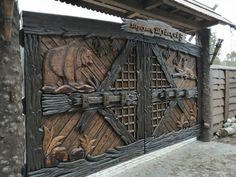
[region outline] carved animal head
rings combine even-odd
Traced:
[[[91,50],[85,47],[81,47],[80,51],[79,49],[79,54],[81,62],[81,66],[87,66],[92,64],[93,62],[93,54]]]

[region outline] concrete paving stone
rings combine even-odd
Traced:
[[[173,151],[160,157],[154,159],[154,160],[146,162],[141,165],[136,166],[115,175],[117,177],[236,177],[236,144],[227,144],[213,141],[208,143],[201,142],[196,140],[195,142],[188,144],[181,148]],[[111,173],[110,177],[114,176]]]

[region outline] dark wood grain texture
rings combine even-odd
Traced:
[[[158,46],[156,45],[152,45],[152,49],[154,53],[155,54],[159,64],[161,65],[162,70],[164,73],[167,80],[171,85],[171,87],[176,87],[176,85],[174,81],[172,76],[171,75],[170,69],[168,68],[169,66],[165,64],[165,63],[160,50]]]
[[[201,65],[200,64],[202,75],[202,82],[198,84],[200,84],[201,96],[201,108],[200,106],[201,112],[201,116],[203,121],[202,124],[202,133],[200,137],[199,138],[203,141],[210,141],[212,136],[212,130],[211,132],[212,122],[211,112],[212,108],[211,99],[211,95],[210,74],[210,61],[209,50],[210,30],[208,29],[202,29],[202,30],[198,32],[198,34],[199,40],[202,46]]]
[[[78,124],[77,123],[76,130],[78,130],[79,133],[83,133],[87,128],[88,130],[89,125],[92,121],[93,116],[94,116],[97,111],[95,110],[91,110],[93,111],[85,111],[83,112]]]
[[[168,107],[165,111],[163,117],[160,121],[158,125],[153,132],[153,136],[155,137],[156,136],[160,136],[161,130],[163,127],[161,126],[163,126],[165,121],[170,118],[170,116],[171,112],[176,105],[177,105],[177,101],[171,101]]]
[[[100,109],[102,110],[98,110],[99,113],[104,116],[104,118],[111,126],[116,133],[120,136],[123,141],[127,144],[133,143],[136,140],[132,137],[133,136],[129,134],[124,126],[121,122],[117,120],[113,112],[109,109],[104,110]]]
[[[117,57],[110,70],[107,74],[107,77],[103,80],[101,84],[98,88],[98,91],[102,91],[109,90],[109,88],[115,81],[118,76],[119,72],[120,72],[123,65],[124,65],[128,58],[130,53],[131,53],[131,49],[134,47],[135,43],[134,41],[128,40],[125,46],[118,57]]]
[[[121,91],[117,92],[98,92],[87,94],[75,93],[70,95],[62,94],[42,94],[42,107],[43,115],[51,115],[57,113],[69,112],[73,111],[84,110],[84,111],[89,110],[94,110],[100,108],[105,108],[117,106],[122,105],[136,105],[137,103],[138,97],[136,92],[134,91]],[[104,105],[105,101],[104,97],[106,97],[107,101],[109,101],[109,104],[105,104]]]
[[[145,141],[145,152],[149,152],[163,148],[174,144],[185,140],[199,136],[200,132],[200,126],[198,125],[195,126],[190,128],[184,129],[181,130],[176,132],[174,131],[167,134],[164,134],[156,138],[154,137],[147,138]]]
[[[25,42],[25,85],[26,111],[26,141],[27,149],[26,147],[27,169],[30,171],[39,169],[44,167],[44,160],[42,146],[42,142],[43,130],[40,128],[41,124],[42,113],[41,108],[41,92],[40,90],[42,86],[42,76],[41,72],[42,62],[39,56],[39,47],[38,43],[39,37],[34,35],[25,34],[24,40]]]
[[[202,71],[203,61],[196,72],[196,58],[200,56],[201,48],[190,44],[171,41],[156,37],[151,37],[125,32],[120,29],[120,24],[69,17],[35,13],[23,12],[26,46],[26,56],[30,56],[27,62],[27,83],[33,83],[27,87],[29,107],[27,120],[29,129],[27,133],[29,153],[27,163],[33,163],[29,169],[29,176],[84,176],[145,153],[197,136],[199,132],[199,125],[183,126],[183,122],[190,117],[195,119],[197,115],[195,104],[199,89],[203,91],[203,85],[198,87],[198,76],[207,76],[198,74]],[[70,154],[66,161],[73,160],[63,163],[59,161],[50,168],[44,168],[42,153],[42,136],[39,132],[41,125],[48,128],[53,138],[61,137],[59,144]],[[68,89],[70,85],[78,87],[77,83],[89,84],[93,89],[91,93],[78,89],[57,92],[43,89],[44,93],[41,96],[42,80],[41,70],[43,58],[45,60],[44,67],[45,71],[44,77],[55,68],[52,72],[58,76],[47,82],[47,78],[42,78],[45,82],[44,86],[58,85],[62,89]],[[81,147],[85,155],[81,155],[84,159],[70,158],[73,150],[80,150]],[[184,70],[174,76],[177,67]],[[87,55],[78,58],[78,51]],[[182,73],[191,70],[188,78]],[[153,112],[155,108],[156,114],[154,126]],[[176,65],[175,61],[179,56],[181,61]],[[77,66],[75,58],[79,59],[80,65]],[[82,47],[86,48],[85,52],[79,51]],[[198,109],[203,109],[201,101]],[[78,75],[74,72],[78,66]],[[224,94],[219,91],[219,97]],[[122,147],[115,147],[126,144]],[[229,94],[234,95],[234,91]],[[34,119],[29,119],[30,115]],[[37,49],[39,45],[41,50]]]
[[[150,52],[151,45],[148,43],[142,43],[143,47],[143,53],[141,65],[143,68],[144,77],[143,84],[143,89],[144,99],[142,104],[144,104],[143,114],[144,118],[145,126],[144,130],[145,138],[152,136],[152,126],[151,111],[152,99],[152,95],[150,91],[151,89],[151,78],[150,71],[152,66],[151,63],[152,61],[150,55],[151,50]]]
[[[144,151],[144,140],[140,140],[136,142],[126,146],[120,147],[115,147],[117,148],[107,150],[105,153],[98,156],[91,156],[86,159],[84,159],[72,162],[60,163],[57,167],[49,168],[45,168],[37,171],[31,172],[30,171],[29,176],[36,177],[59,177],[57,176],[63,177],[86,176],[92,173],[96,172],[114,165],[124,161],[126,161],[138,156],[142,155]]]
[[[137,44],[136,50],[137,54],[137,77],[138,81],[137,86],[137,92],[140,93],[138,100],[137,107],[137,127],[138,125],[137,134],[137,138],[140,139],[144,139],[145,137],[145,132],[144,134],[145,128],[145,118],[143,112],[144,108],[144,104],[143,103],[145,98],[144,95],[144,81],[145,77],[143,69],[144,58],[143,60],[144,54],[144,50],[143,46],[141,42],[140,42],[138,43]]]
[[[118,38],[124,38],[132,40],[137,40],[141,41],[160,45],[164,47],[169,47],[174,50],[178,50],[184,53],[190,54],[196,56],[200,56],[200,48],[187,42],[186,44],[167,40],[159,38],[147,37],[146,36],[129,33],[122,31],[119,24],[114,24],[114,23],[95,20],[85,19],[81,18],[64,16],[44,14],[41,13],[23,12],[24,24],[23,28],[25,33],[35,34],[42,35],[49,35],[72,36],[84,36],[90,37],[94,36]],[[41,24],[39,28],[38,24]]]

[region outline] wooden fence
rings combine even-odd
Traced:
[[[236,67],[216,66],[211,66],[211,72],[212,92],[212,102],[213,130],[215,132],[220,128],[222,127],[223,123],[227,118],[231,117],[236,116]]]

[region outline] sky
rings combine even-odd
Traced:
[[[53,0],[18,0],[19,4],[20,11],[24,10],[27,11],[32,11],[46,13],[66,15],[87,18],[96,19],[120,23],[123,21],[119,18],[114,16],[106,15],[106,14],[85,9],[63,3]],[[231,27],[221,25],[217,25],[211,28],[212,32],[215,32],[217,38],[225,39],[221,47],[220,56],[221,60],[225,59],[227,53],[229,53],[232,51],[236,51],[236,30],[229,28]],[[236,12],[235,14],[236,0],[198,0],[198,1],[211,7],[217,4],[218,6],[215,11],[232,22],[234,24],[236,24]]]

